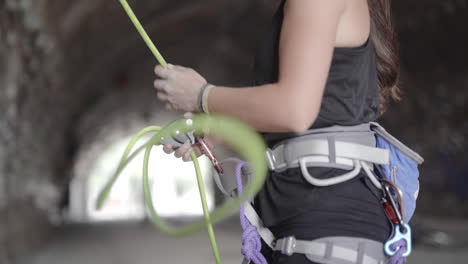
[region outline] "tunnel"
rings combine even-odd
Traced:
[[[0,157],[0,263],[15,263],[43,247],[67,222],[89,222],[92,217],[85,206],[89,195],[87,187],[101,161],[114,147],[114,157],[131,135],[147,125],[165,125],[182,114],[165,109],[156,98],[153,86],[155,59],[130,22],[117,1],[91,0],[0,0]],[[466,160],[468,122],[465,117],[468,94],[468,31],[467,26],[468,0],[437,1],[395,0],[393,5],[401,48],[403,99],[398,105],[392,105],[388,113],[379,120],[393,133],[412,146],[427,159],[422,171],[422,187],[417,218],[423,219],[427,216],[444,216],[460,220],[468,217]],[[172,63],[195,68],[212,83],[239,86],[252,85],[254,53],[279,1],[256,0],[244,1],[213,0],[181,1],[132,1],[130,4],[166,59]],[[132,217],[145,218],[144,209],[138,207]],[[215,200],[220,198],[211,181],[207,180]]]

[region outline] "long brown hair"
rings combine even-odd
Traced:
[[[378,80],[380,88],[380,114],[383,114],[386,110],[391,100],[397,101],[401,99],[401,93],[399,85],[400,70],[399,51],[399,47],[392,19],[391,0],[368,0],[371,19],[371,40],[375,48],[377,60],[377,64]]]

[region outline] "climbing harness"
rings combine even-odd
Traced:
[[[411,252],[411,229],[407,223],[410,219],[414,211],[414,206],[418,188],[418,175],[417,166],[424,161],[420,156],[397,140],[376,123],[369,123],[350,127],[336,126],[320,129],[311,130],[303,134],[276,144],[272,149],[268,149],[266,153],[267,162],[270,170],[280,172],[290,168],[300,168],[303,176],[309,183],[318,186],[329,186],[347,181],[355,177],[363,170],[372,182],[382,193],[382,205],[387,216],[393,227],[393,232],[386,244],[364,239],[344,237],[327,237],[311,241],[297,240],[294,236],[276,239],[269,229],[264,227],[260,218],[250,203],[245,202],[243,212],[252,225],[257,226],[257,232],[269,247],[284,254],[289,255],[296,253],[305,254],[307,258],[315,262],[368,264],[375,263],[389,263],[393,264],[402,263]],[[349,170],[345,174],[328,179],[319,179],[310,174],[307,168],[312,166],[319,167],[329,167]],[[215,180],[223,193],[231,196],[235,187],[227,177]],[[244,175],[244,179],[252,179],[250,175]],[[250,170],[244,170],[245,174]],[[253,261],[257,264],[262,263]]]

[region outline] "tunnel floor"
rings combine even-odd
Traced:
[[[132,264],[165,263],[188,263],[199,264],[214,263],[207,233],[203,232],[184,238],[174,238],[161,234],[147,222],[137,223],[103,224],[95,225],[72,225],[59,228],[51,241],[35,254],[21,260],[18,264],[59,264],[63,263],[72,264]],[[230,264],[241,264],[240,245],[240,228],[236,218],[215,226],[215,230],[223,263]],[[440,263],[460,264],[467,263],[468,255],[468,248],[444,250],[426,246],[415,249],[408,263],[415,264]],[[464,225],[456,235],[467,238],[468,234],[468,226]],[[447,222],[447,229],[452,224]]]

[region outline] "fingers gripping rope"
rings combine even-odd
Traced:
[[[118,177],[121,172],[140,151],[145,150],[143,166],[143,184],[145,199],[153,222],[157,228],[168,235],[177,236],[185,236],[201,230],[207,227],[214,256],[217,264],[221,263],[221,261],[212,225],[234,214],[241,203],[253,196],[259,191],[266,177],[267,169],[264,155],[266,148],[264,141],[257,132],[239,121],[226,116],[201,114],[189,119],[179,119],[163,128],[157,127],[149,127],[142,130],[132,138],[124,153],[115,173],[100,193],[96,206],[99,210],[102,207]],[[180,228],[173,227],[164,222],[158,215],[154,208],[149,182],[148,168],[151,151],[154,145],[161,145],[161,139],[169,137],[177,133],[187,133],[193,130],[195,135],[199,135],[208,134],[223,138],[225,142],[241,155],[251,165],[254,176],[252,182],[246,188],[242,195],[237,199],[231,200],[216,209],[210,214],[208,210],[201,172],[197,156],[192,153],[204,214],[204,219],[197,221],[191,225]],[[132,150],[141,137],[151,132],[155,133],[148,142],[131,153]]]

